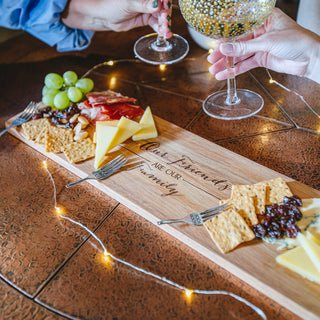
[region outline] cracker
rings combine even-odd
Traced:
[[[266,200],[266,192],[267,186],[264,184],[255,184],[251,185],[233,185],[232,188],[232,193],[231,198],[240,198],[246,195],[252,197],[254,201],[254,205],[256,209],[256,214],[263,214],[265,210]]]
[[[45,137],[45,151],[48,152],[58,153],[63,151],[65,147],[73,142],[73,131],[72,129],[68,129],[56,127],[54,126],[50,126],[48,131],[46,132]]]
[[[40,118],[42,119],[31,120],[22,124],[22,127],[26,136],[28,140],[36,140],[38,136],[44,128],[51,126],[50,121],[48,118]]]
[[[95,156],[95,146],[90,138],[87,138],[80,141],[77,141],[70,144],[65,147],[64,152],[64,153],[66,157],[70,163],[77,163],[86,160]]]
[[[46,137],[46,135],[49,129],[49,127],[44,127],[40,133],[37,137],[34,142],[39,144],[41,145],[45,145]]]
[[[257,184],[266,185],[266,205],[270,205],[270,204],[283,202],[283,198],[287,196],[289,197],[293,195],[289,187],[282,177],[281,177],[274,179],[260,182]]]
[[[230,209],[204,222],[204,225],[209,233],[211,237],[219,249],[224,253],[226,253],[232,250],[242,243],[256,238],[253,232],[243,219],[237,212],[232,209]]]
[[[251,226],[259,223],[256,213],[256,208],[254,204],[254,198],[246,194],[242,196],[235,195],[230,199],[226,200],[222,200],[221,199],[220,204],[229,203],[233,208],[245,221],[249,226]]]

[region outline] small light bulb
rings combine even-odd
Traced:
[[[185,293],[187,296],[188,297],[190,297],[193,292],[193,290],[187,289],[186,288]]]
[[[269,81],[270,85],[271,84],[275,82],[275,80],[271,79]]]
[[[47,166],[47,161],[43,161],[42,163],[43,163],[44,168],[47,168],[48,164]]]
[[[160,70],[163,71],[166,69],[166,65],[164,64],[160,64],[159,67]]]
[[[113,60],[109,60],[107,63],[107,65],[112,66],[114,65],[114,61]]]
[[[55,207],[56,214],[59,215],[60,215],[62,211],[61,208],[57,207]]]
[[[104,250],[104,256],[107,257],[111,254],[106,250]]]
[[[210,48],[208,52],[210,54],[212,54],[214,50],[215,49]]]

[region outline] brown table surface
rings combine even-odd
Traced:
[[[41,165],[45,157],[7,133],[0,140],[0,319],[7,319],[260,319],[251,309],[227,296],[193,296],[190,302],[176,289],[116,263],[111,267],[101,262],[96,250],[97,242],[82,229],[59,220],[52,212],[53,200],[47,190],[53,187]],[[132,61],[134,40],[151,31],[147,27],[122,33],[106,32],[97,33],[88,49],[81,52],[59,53],[27,34],[20,32],[0,45],[1,90],[0,129],[4,127],[5,121],[22,110],[28,101],[41,99],[44,74],[72,70],[82,74],[95,65],[110,59],[126,59],[114,66],[99,68],[92,74],[104,80],[111,89],[137,98],[143,107],[150,105],[154,114],[224,147],[317,189],[320,189],[319,169],[320,161],[320,122],[295,95],[269,82],[265,69],[258,69],[237,78],[238,87],[251,89],[262,94],[266,106],[254,117],[236,121],[223,121],[208,117],[202,110],[202,101],[210,93],[225,87],[226,83],[217,81],[207,72],[206,51],[200,48],[192,41],[178,10],[174,8],[173,31],[185,37],[190,43],[190,53],[185,60],[160,71],[158,67]],[[55,177],[59,202],[69,209],[71,215],[92,230],[121,258],[188,287],[212,290],[227,290],[243,297],[262,309],[269,319],[299,319],[294,314],[161,230],[86,182],[68,190],[63,187],[75,176],[49,159],[50,170]],[[316,83],[296,77],[271,72],[274,78],[286,86],[301,93],[319,114],[320,88]]]

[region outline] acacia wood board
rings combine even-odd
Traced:
[[[134,142],[130,139],[110,152],[106,158],[106,162],[121,154],[128,158],[128,163],[122,170],[104,181],[89,180],[91,184],[156,225],[159,220],[183,217],[190,213],[217,206],[220,199],[229,199],[232,184],[250,184],[279,177],[283,177],[294,194],[304,198],[320,198],[320,191],[307,186],[200,137],[162,119],[154,117],[159,134],[157,138],[144,141]],[[283,306],[305,319],[320,319],[320,286],[307,280],[277,264],[275,258],[279,253],[274,245],[255,240],[242,245],[230,253],[224,254],[220,252],[203,226],[191,226],[184,224],[159,225],[159,227],[271,298]],[[11,134],[81,178],[85,177],[94,170],[92,159],[79,164],[70,164],[63,154],[46,153],[43,147],[26,139],[20,127],[10,129]],[[15,117],[6,122],[8,127]]]

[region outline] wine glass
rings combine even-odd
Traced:
[[[226,42],[232,42],[239,38],[251,33],[262,25],[271,13],[275,5],[276,0],[179,0],[180,9],[184,18],[191,27],[205,36],[209,36],[215,39],[220,39]],[[263,98],[258,94],[252,91],[245,89],[236,89],[236,84],[233,57],[226,57],[226,63],[228,71],[227,90],[219,91],[212,94],[206,98],[203,104],[203,109],[208,115],[218,119],[229,120],[241,119],[246,118],[260,111],[264,104]]]
[[[159,29],[158,33],[154,33],[146,35],[137,40],[134,46],[134,52],[136,56],[141,60],[148,63],[156,65],[163,64],[171,64],[179,61],[183,59],[187,54],[189,50],[189,46],[187,41],[182,37],[174,33],[171,38],[167,39],[164,33],[163,29],[165,29],[163,24],[166,23],[162,16],[167,13],[164,7],[163,0],[157,0],[161,8],[157,15],[158,15],[158,23]],[[172,2],[169,1],[168,5]]]

